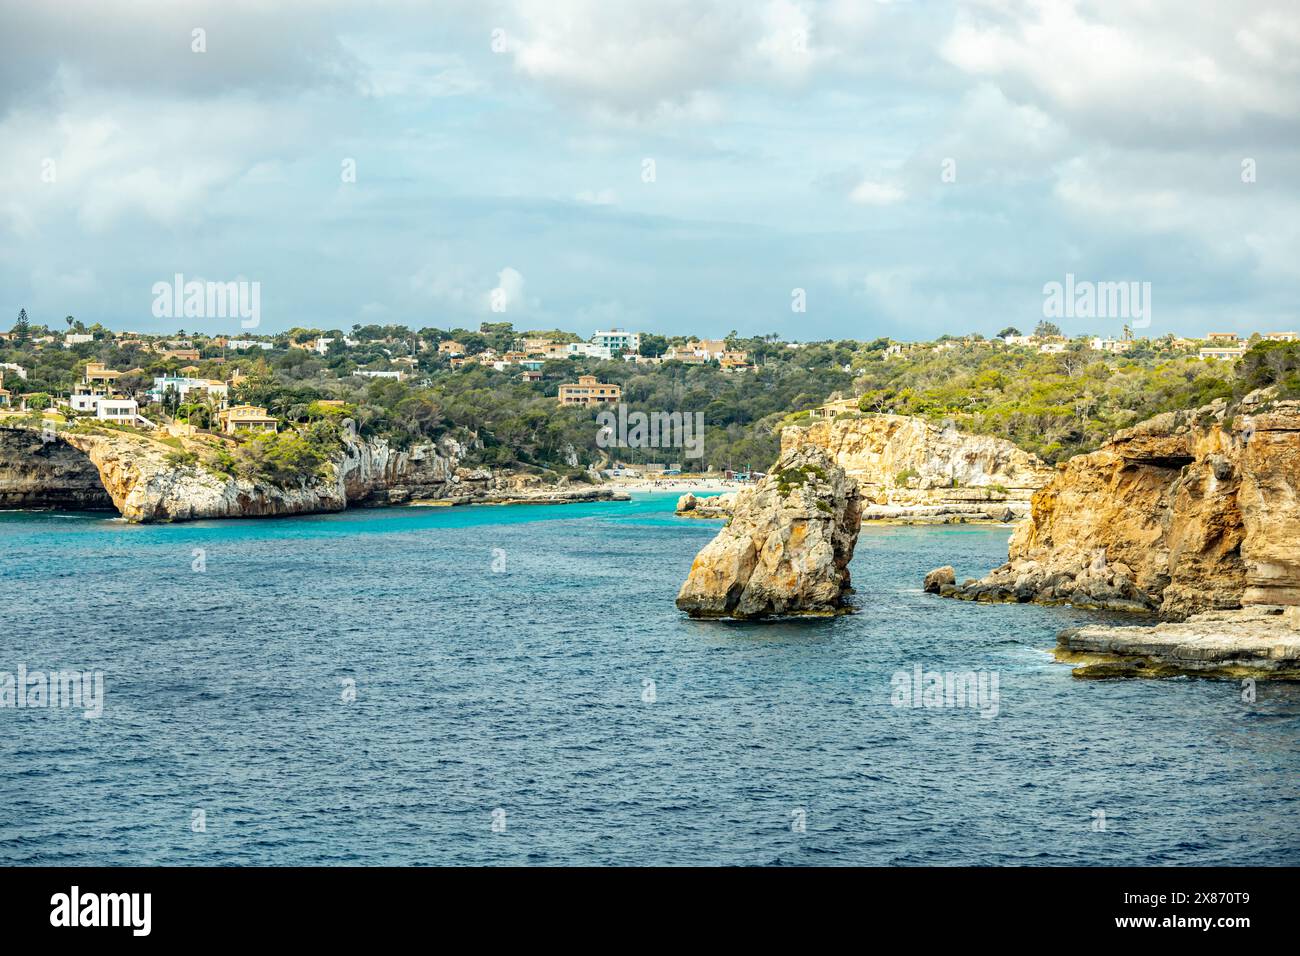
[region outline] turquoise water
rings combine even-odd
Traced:
[[[1294,864],[1300,861],[1300,688],[1260,684],[1255,702],[1243,702],[1239,684],[1213,681],[1079,682],[1049,655],[1057,629],[1094,616],[1070,609],[965,605],[920,593],[924,572],[949,562],[967,577],[1004,560],[1008,529],[864,527],[852,569],[860,613],[835,619],[749,625],[686,620],[672,602],[696,552],[718,527],[673,516],[674,495],[648,495],[626,503],[538,507],[370,510],[327,516],[140,527],[92,515],[0,514],[0,671],[74,669],[104,673],[104,716],[88,720],[71,710],[0,708],[0,860],[28,864],[775,864]],[[1000,681],[996,717],[970,709],[893,707],[891,677],[923,671],[995,671]]]

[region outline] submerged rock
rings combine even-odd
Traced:
[[[804,446],[784,456],[756,486],[736,493],[732,519],[697,556],[675,603],[693,617],[757,618],[772,615],[831,614],[843,611],[850,588],[849,566],[860,526],[861,500],[857,484],[838,467],[824,449]]]

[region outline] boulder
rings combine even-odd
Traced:
[[[929,572],[924,579],[923,588],[926,593],[940,593],[944,585],[956,585],[955,570],[952,566],[944,566]]]

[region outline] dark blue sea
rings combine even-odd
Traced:
[[[0,672],[74,670],[103,672],[103,716],[86,720],[77,709],[0,707],[0,862],[8,864],[1050,864],[1300,864],[1300,685],[1260,683],[1251,702],[1238,681],[1078,681],[1050,655],[1059,628],[1096,617],[1066,608],[970,605],[922,594],[922,575],[945,563],[972,577],[1005,560],[1008,528],[864,527],[852,568],[859,614],[769,625],[688,621],[672,604],[694,556],[718,525],[673,517],[673,495],[594,505],[367,510],[327,516],[140,527],[93,515],[0,514]],[[999,677],[996,716],[967,707],[896,707],[892,676],[983,671]]]

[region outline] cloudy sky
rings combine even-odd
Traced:
[[[230,320],[156,320],[151,286],[172,278],[260,281],[263,330],[392,322],[443,327],[506,319],[520,328],[628,327],[674,333],[913,339],[1034,324],[1042,316],[1045,282],[1079,279],[1152,283],[1152,333],[1300,328],[1300,8],[1291,0],[1002,0],[883,2],[868,0],[504,0],[484,2],[0,0],[0,294],[9,313],[60,325],[65,314],[117,328],[235,330]],[[1068,332],[1119,332],[1120,320],[1064,320]],[[491,311],[491,290],[505,290],[506,315]],[[805,290],[806,313],[791,310],[794,289]]]

